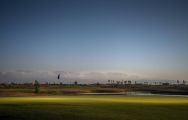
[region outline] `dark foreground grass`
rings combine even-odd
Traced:
[[[41,119],[50,120],[188,120],[188,98],[184,97],[158,97],[154,96],[146,97],[133,97],[129,96],[125,97],[121,96],[63,96],[61,97],[8,97],[0,98],[0,119],[5,120],[3,119],[14,120],[43,120]]]

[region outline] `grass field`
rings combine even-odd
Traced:
[[[20,120],[24,119],[31,120],[40,120],[44,119],[51,120],[110,120],[188,120],[188,97],[150,96],[53,96],[49,97],[45,96],[38,96],[36,97],[0,97],[0,117],[2,120],[6,119],[13,120]]]
[[[0,86],[0,92],[0,96],[32,96],[46,96],[50,95],[60,96],[69,94],[73,94],[90,93],[116,93],[128,91],[126,89],[114,88],[102,88],[94,86],[58,86],[60,85],[52,86],[46,86],[40,87],[40,92],[36,94],[34,92],[35,90],[33,85],[31,86],[21,86],[17,85],[19,86],[14,86],[6,88],[1,88],[3,86]]]

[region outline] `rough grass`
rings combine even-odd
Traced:
[[[49,86],[47,87],[40,87],[40,92],[36,94],[34,92],[34,87],[29,88],[25,87],[21,88],[0,88],[0,96],[39,96],[43,95],[41,96],[50,95],[61,95],[74,94],[87,93],[91,93],[95,92],[100,93],[117,93],[125,91],[125,89],[113,88],[107,88],[93,87],[89,87],[85,86],[87,87],[77,86]]]
[[[39,97],[4,97],[0,98],[0,119],[19,120],[25,119],[30,120],[43,120],[41,119],[49,120],[53,120],[51,119],[58,120],[188,120],[188,97],[177,97],[145,96],[56,96],[46,97]]]

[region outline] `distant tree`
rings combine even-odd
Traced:
[[[113,84],[114,80],[111,80],[111,84]]]
[[[167,82],[162,84],[162,85],[166,85],[166,86],[171,84]]]
[[[127,84],[127,81],[124,81],[124,84]]]
[[[177,84],[179,85],[179,80],[177,80]]]
[[[155,85],[157,85],[157,82],[154,82]]]
[[[121,82],[122,86],[123,84],[123,79]]]
[[[111,80],[108,80],[109,85],[111,82]]]
[[[39,93],[39,90],[40,84],[36,79],[34,82],[35,89],[35,93]]]
[[[128,80],[128,84],[131,84],[131,80]]]
[[[184,81],[183,79],[183,85],[187,84],[186,83],[185,79]]]
[[[160,85],[162,85],[162,82],[159,82]]]
[[[62,81],[61,83],[60,81],[60,85],[63,85]]]
[[[100,85],[99,81],[98,83],[97,81],[96,85]]]
[[[137,81],[135,81],[135,84],[137,84]]]
[[[76,81],[75,80],[74,85],[77,85],[79,83]]]

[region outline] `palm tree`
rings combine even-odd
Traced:
[[[131,80],[128,80],[128,84],[131,84]]]
[[[183,79],[183,85],[187,84],[186,83],[185,79],[184,81]]]
[[[109,85],[111,81],[112,80],[108,80]]]
[[[113,84],[113,80],[111,80],[111,84]]]
[[[179,85],[179,80],[177,80],[177,84]]]
[[[124,81],[124,84],[127,84],[127,81]]]

